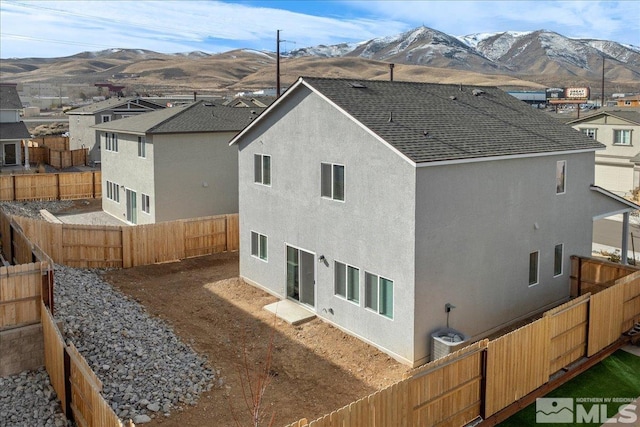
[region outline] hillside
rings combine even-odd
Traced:
[[[302,48],[283,54],[281,61],[282,86],[288,86],[300,75],[368,79],[389,79],[388,63],[395,63],[394,77],[398,80],[491,85],[514,89],[535,89],[553,86],[592,86],[592,94],[599,93],[602,75],[602,62],[605,57],[605,77],[608,87],[614,88],[616,92],[637,91],[640,78],[640,48],[609,41],[586,39],[571,39],[556,33],[543,30],[531,32],[504,32],[492,34],[476,34],[460,37],[452,36],[424,26],[397,35],[382,37],[358,43]],[[135,49],[109,49],[97,52],[86,52],[63,58],[13,58],[0,60],[0,81],[22,83],[32,82],[93,84],[106,81],[125,86],[132,92],[177,91],[200,91],[227,93],[275,86],[275,53],[243,49],[217,54],[194,52],[183,54],[167,54]]]

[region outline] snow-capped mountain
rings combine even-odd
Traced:
[[[426,65],[436,67],[472,70],[487,73],[514,73],[524,75],[534,75],[542,73],[564,73],[575,76],[594,77],[601,72],[602,57],[625,74],[640,77],[640,47],[620,44],[612,41],[585,39],[572,39],[551,31],[543,30],[524,32],[509,31],[496,33],[473,34],[464,36],[453,36],[423,26],[398,35],[377,38],[359,43],[311,47],[290,51],[290,57],[311,56],[331,57],[354,56],[394,63]]]

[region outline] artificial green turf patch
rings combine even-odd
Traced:
[[[549,398],[574,398],[577,406],[579,402],[588,413],[594,404],[602,405],[608,399],[634,399],[640,396],[640,357],[634,355],[623,350],[618,350],[606,359],[595,365],[590,369],[569,381],[545,396]],[[546,426],[599,426],[603,423],[575,423],[563,424],[559,423],[547,424],[536,424],[536,404],[533,403],[500,424],[501,427]],[[606,403],[607,417],[612,417],[617,414],[619,407],[622,403]],[[585,399],[596,398],[603,398],[603,403],[589,403],[585,400],[580,401],[580,398]],[[640,419],[635,422],[640,424]]]

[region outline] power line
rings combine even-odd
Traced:
[[[99,47],[106,48],[113,48],[114,46],[95,44],[72,41],[39,38],[30,36],[26,36],[14,34],[4,33],[0,33],[0,37],[4,37],[14,39],[31,41],[70,45],[81,46]]]

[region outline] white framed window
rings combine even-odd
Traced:
[[[120,200],[119,195],[120,194],[119,189],[119,185],[116,183],[107,180],[106,183],[106,191],[107,199],[111,200],[115,202],[119,203]]]
[[[101,118],[102,123],[106,123],[111,121],[111,116],[109,115],[102,115]]]
[[[360,287],[359,280],[359,268],[336,261],[334,263],[334,288],[335,294],[340,296],[354,303],[359,304]]]
[[[365,308],[375,311],[375,312],[391,319],[393,318],[393,307],[394,303],[393,288],[394,282],[386,278],[365,271]]]
[[[105,133],[105,147],[106,151],[117,152],[118,152],[118,138],[116,133]]]
[[[145,158],[146,158],[146,137],[142,136],[138,136],[138,157]]]
[[[566,191],[566,159],[561,161],[557,161],[556,168],[556,194],[564,194]]]
[[[343,201],[345,200],[345,165],[326,163],[321,163],[321,196],[325,198],[329,198],[334,200]]]
[[[629,146],[632,145],[631,142],[631,130],[629,129],[614,129],[614,139],[613,143],[616,145],[625,145]]]
[[[556,244],[554,250],[554,273],[553,271],[554,277],[562,276],[563,272],[563,260],[564,244]]]
[[[583,133],[587,136],[595,140],[596,138],[597,140],[597,129],[595,128],[582,128],[581,131]]]
[[[268,250],[267,248],[268,244],[268,240],[267,236],[251,231],[251,255],[264,261],[268,261]]]
[[[534,252],[530,253],[529,258],[529,286],[533,286],[538,284],[539,266],[539,250]]]
[[[150,196],[143,193],[141,195],[141,207],[142,211],[148,214],[150,213]]]
[[[254,154],[254,182],[260,184],[268,186],[272,185],[271,184],[271,156],[267,155],[259,154]]]

